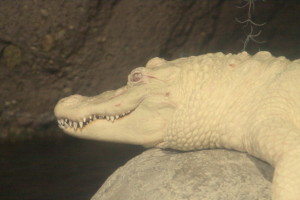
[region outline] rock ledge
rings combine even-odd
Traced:
[[[227,200],[271,200],[271,183],[273,172],[273,168],[269,165],[246,154],[238,152],[225,150],[206,150],[190,152],[178,152],[155,149],[151,149],[132,159],[113,173],[99,190],[92,198],[92,200],[152,200],[156,199],[163,200],[187,200],[212,200],[216,199]]]

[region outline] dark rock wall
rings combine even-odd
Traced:
[[[219,51],[237,53],[243,49],[243,41],[250,32],[250,25],[237,23],[236,18],[242,21],[247,19],[248,6],[241,8],[237,6],[245,5],[247,1],[237,0],[232,1],[210,0],[154,0],[124,0],[120,1],[88,0],[60,1],[46,0],[0,0],[0,7],[0,139],[7,140],[25,139],[37,136],[61,136],[62,132],[56,127],[53,109],[56,103],[61,98],[76,93],[87,95],[95,95],[105,90],[114,89],[126,83],[127,74],[135,67],[145,64],[148,59],[155,56],[159,56],[169,59]],[[262,26],[255,26],[252,35],[257,34],[261,29],[261,34],[253,39],[266,42],[260,44],[250,41],[247,47],[247,51],[254,53],[260,50],[269,50],[276,56],[283,55],[291,59],[300,58],[300,2],[296,0],[292,1],[268,0],[257,0],[251,19],[257,23],[266,23]]]

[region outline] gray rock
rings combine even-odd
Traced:
[[[246,154],[238,152],[225,150],[206,150],[190,152],[179,152],[156,149],[151,149],[134,158],[114,172],[106,181],[96,194],[92,198],[92,200],[157,200],[200,200],[271,200],[271,183],[273,172],[273,168],[268,164]]]

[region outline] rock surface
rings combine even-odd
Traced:
[[[206,150],[191,152],[179,152],[156,149],[150,149],[131,160],[112,174],[96,194],[92,198],[92,200],[127,200],[125,199],[135,200],[199,200],[271,200],[271,183],[273,172],[273,168],[268,164],[246,154],[238,152],[225,150]]]

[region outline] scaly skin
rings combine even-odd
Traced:
[[[244,52],[236,55],[217,53],[168,61],[158,58],[151,59],[145,67],[135,68],[128,77],[128,84],[118,90],[106,92],[94,97],[86,97],[75,95],[60,100],[55,108],[55,113],[61,128],[69,134],[80,137],[106,141],[127,143],[183,150],[191,150],[207,148],[224,148],[242,151],[268,162],[275,167],[272,196],[272,200],[300,200],[300,60],[290,61],[282,57],[275,58],[269,52],[260,52],[253,56],[251,56]]]

